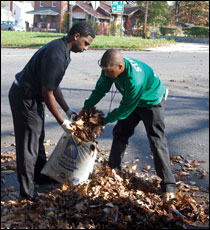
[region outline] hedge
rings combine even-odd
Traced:
[[[183,28],[184,34],[188,36],[197,37],[209,37],[209,27],[195,26],[196,27]]]
[[[179,32],[177,28],[178,27],[171,27],[165,26],[161,26],[160,29],[160,33],[163,35],[175,35]]]

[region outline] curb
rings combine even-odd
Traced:
[[[38,47],[30,46],[25,47],[13,46],[1,46],[1,48],[5,48],[16,49],[38,49],[42,47],[43,46]],[[118,48],[118,50],[127,51],[149,51],[151,50],[147,50],[151,48],[142,49],[134,48]],[[110,48],[108,48],[88,48],[88,50],[106,50]]]

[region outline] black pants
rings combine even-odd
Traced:
[[[20,195],[27,197],[33,197],[34,193],[34,182],[36,179],[39,180],[41,170],[46,162],[46,156],[44,146],[43,144],[45,135],[44,130],[44,106],[43,102],[39,101],[34,97],[32,95],[28,88],[26,89],[19,87],[13,83],[9,92],[9,100],[12,113],[14,126],[16,146],[16,153],[17,173],[18,179],[20,186]]]
[[[124,152],[128,143],[128,139],[134,134],[134,130],[135,128],[141,120],[143,121],[149,141],[152,154],[153,152],[155,168],[158,176],[162,179],[161,184],[161,188],[163,192],[174,192],[176,184],[174,175],[172,173],[170,165],[169,153],[168,148],[167,141],[164,129],[165,129],[164,118],[164,99],[161,103],[155,106],[147,108],[141,108],[137,107],[131,115],[127,118],[123,120],[119,120],[113,130],[113,136],[114,136],[110,155],[109,160],[109,164],[111,168],[120,168]]]

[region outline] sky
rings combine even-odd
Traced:
[[[173,1],[167,1],[168,5],[171,5],[169,6],[173,5]]]

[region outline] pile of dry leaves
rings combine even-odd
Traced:
[[[140,228],[147,229],[173,229],[177,228],[186,229],[190,226],[200,223],[208,223],[209,219],[209,201],[204,201],[198,202],[194,196],[182,191],[185,187],[177,186],[177,198],[169,205],[164,205],[158,192],[160,189],[159,183],[161,178],[154,176],[148,177],[146,172],[137,173],[132,167],[128,170],[123,169],[120,175],[108,167],[106,152],[99,153],[100,159],[93,173],[87,182],[80,185],[75,186],[64,184],[59,188],[54,190],[48,194],[40,194],[40,201],[37,203],[23,201],[19,203],[16,201],[1,201],[1,229],[8,229],[23,228],[34,229],[128,229],[132,228],[136,229]],[[172,159],[173,163],[177,163],[177,158]],[[8,195],[11,193],[7,190]]]
[[[104,114],[103,112],[98,110],[94,107],[92,107],[92,108],[84,112],[80,117],[76,117],[75,121],[72,122],[71,125],[75,135],[83,141],[87,141],[85,142],[91,141],[95,142],[96,138],[100,136],[101,131],[103,131],[104,127],[104,122],[103,124],[104,118]]]

